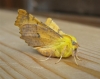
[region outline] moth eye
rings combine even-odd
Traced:
[[[76,42],[72,40],[72,45],[75,45],[76,43]]]

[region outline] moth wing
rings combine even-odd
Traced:
[[[15,25],[19,27],[20,29],[23,25],[28,24],[35,24],[40,23],[40,21],[32,15],[28,13],[24,10],[22,9],[18,9],[18,14],[16,22],[15,20]]]
[[[20,30],[21,38],[24,39],[27,44],[28,42],[28,45],[34,47],[38,47],[50,45],[54,43],[60,38],[61,38],[61,35],[56,32],[45,24],[41,22],[32,15],[26,12],[25,10],[19,9],[18,12],[17,20],[15,21],[15,25],[19,27]]]
[[[50,18],[48,18],[45,23],[46,25],[53,29],[53,30],[61,35],[64,35],[65,33],[61,31],[61,30],[55,22]]]

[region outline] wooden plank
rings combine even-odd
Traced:
[[[77,39],[80,45],[79,49],[78,50],[78,54],[82,61],[78,61],[79,65],[79,66],[76,65],[74,61],[73,57],[68,57],[70,58],[63,59],[57,64],[54,63],[59,59],[55,58],[52,58],[49,60],[42,62],[39,60],[47,58],[45,57],[40,54],[35,50],[28,46],[23,40],[19,38],[20,36],[19,32],[19,28],[14,26],[14,22],[16,18],[17,14],[17,13],[12,12],[3,10],[0,10],[0,50],[0,79],[56,79],[54,78],[59,79],[99,79],[100,77],[100,37],[100,28],[90,27],[86,25],[75,23],[65,21],[54,19],[54,20],[60,27],[64,32],[75,36]],[[45,21],[46,18],[37,16],[40,20]]]

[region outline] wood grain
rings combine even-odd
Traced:
[[[75,36],[77,39],[80,45],[80,47],[78,50],[78,54],[82,61],[78,61],[79,65],[76,65],[74,61],[73,57],[68,57],[70,58],[63,59],[57,64],[54,63],[59,59],[55,58],[51,58],[50,60],[42,62],[40,60],[47,58],[45,57],[40,54],[35,50],[28,46],[23,40],[18,37],[20,37],[19,30],[14,24],[15,18],[16,20],[17,13],[3,10],[0,10],[0,50],[0,79],[100,79],[100,28],[90,27],[86,25],[75,23],[65,21],[54,19],[54,20],[60,27],[64,32]],[[45,21],[46,18],[37,16],[40,20]]]

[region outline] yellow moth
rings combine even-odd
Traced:
[[[15,21],[15,25],[19,27],[21,36],[21,38],[25,40],[25,41],[28,45],[33,47],[34,48],[40,53],[45,56],[49,56],[48,57],[46,60],[50,58],[51,57],[57,57],[61,58],[56,62],[58,63],[62,58],[62,57],[66,58],[64,57],[68,57],[72,55],[73,55],[74,58],[77,65],[76,59],[80,59],[77,56],[77,49],[79,46],[76,40],[76,38],[70,35],[66,34],[60,30],[60,29],[54,21],[50,18],[49,17],[45,23],[44,23],[40,21],[31,14],[30,14],[24,10],[23,9],[19,9],[18,12],[17,20]]]

